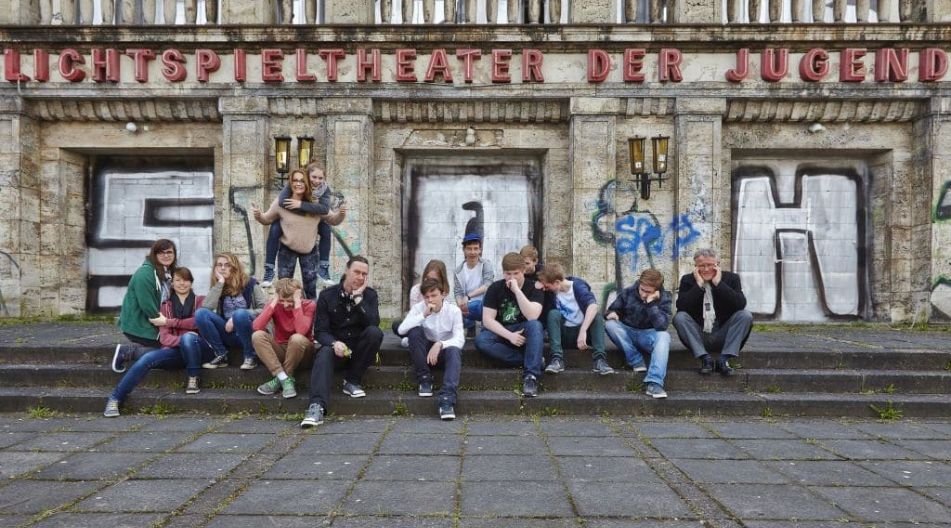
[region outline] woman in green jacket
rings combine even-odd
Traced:
[[[163,347],[158,339],[158,327],[162,321],[159,310],[161,303],[169,298],[170,285],[177,258],[177,251],[173,242],[167,239],[160,239],[153,244],[143,264],[132,276],[122,303],[118,324],[120,329],[132,345],[120,344],[116,346],[111,368],[116,372],[122,372],[144,352],[140,347],[148,349],[157,349]]]

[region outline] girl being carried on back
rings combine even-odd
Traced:
[[[319,277],[326,285],[334,284],[329,275],[329,257],[331,242],[331,226],[339,225],[346,217],[347,208],[343,201],[337,210],[331,209],[331,190],[327,182],[323,168],[318,162],[310,162],[305,169],[312,191],[310,199],[294,197],[291,183],[283,188],[276,202],[283,208],[298,215],[310,214],[317,215],[320,220],[318,227],[318,255],[319,259],[317,273]],[[282,221],[272,222],[269,232],[266,247],[264,279],[261,286],[269,287],[274,278],[275,271],[274,262],[278,253],[282,235]]]

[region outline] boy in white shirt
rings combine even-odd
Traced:
[[[433,396],[433,378],[429,366],[442,366],[444,370],[443,381],[438,400],[438,412],[441,419],[450,420],[455,418],[454,407],[456,403],[457,391],[461,369],[461,350],[465,340],[461,310],[453,302],[447,302],[447,292],[443,291],[440,281],[432,278],[425,278],[419,286],[425,300],[414,305],[398,328],[399,334],[408,336],[410,356],[414,367],[419,386],[418,395],[424,397]]]

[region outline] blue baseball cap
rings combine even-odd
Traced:
[[[463,240],[463,244],[467,243],[468,242],[477,241],[481,242],[482,241],[482,237],[480,234],[476,233],[469,233],[464,236]]]

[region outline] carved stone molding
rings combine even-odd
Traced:
[[[95,99],[69,100],[60,98],[29,100],[28,112],[37,119],[42,121],[117,122],[125,121],[156,122],[182,121],[187,122],[221,122],[221,116],[215,99],[137,99],[133,100],[117,99]]]
[[[916,100],[838,100],[816,101],[766,100],[751,100],[733,99],[728,101],[725,122],[860,122],[865,123],[888,122],[905,122],[910,121],[921,115],[924,109],[922,101]]]
[[[663,116],[672,115],[674,111],[675,98],[653,97],[642,97],[640,98],[628,98],[626,111],[622,115],[633,116]]]
[[[485,123],[555,123],[568,121],[569,115],[568,100],[495,100],[487,99],[464,101],[428,101],[382,100],[374,101],[374,119],[379,122],[423,122],[464,123],[468,122]]]

